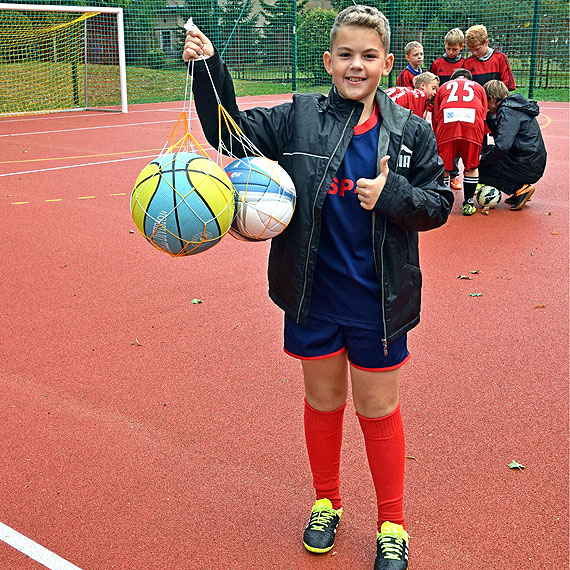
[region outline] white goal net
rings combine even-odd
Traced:
[[[0,115],[24,114],[87,109],[127,111],[125,59],[123,24],[123,13],[121,8],[75,7],[0,3]]]

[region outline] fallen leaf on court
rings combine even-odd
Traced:
[[[551,231],[550,234],[553,235],[559,235],[559,232],[555,231]]]
[[[498,278],[506,280],[511,280],[512,278],[513,277],[502,276],[498,276],[500,277],[496,277]]]
[[[481,211],[481,214],[486,215],[488,216],[489,214],[489,207],[483,207]]]
[[[134,234],[135,232],[135,231],[131,229],[130,231],[129,229],[129,233]]]
[[[407,455],[406,454],[405,459],[415,460],[414,461],[418,462],[418,460],[415,456]]]
[[[140,347],[145,346],[143,345],[139,342],[137,338],[135,338],[135,341],[131,341],[130,343],[131,345],[142,346]]]
[[[463,279],[472,280],[473,278],[469,276],[463,275],[459,275],[458,274],[457,279]]]
[[[545,305],[541,303],[539,304],[538,304],[533,308],[545,308]]]
[[[534,253],[532,252],[529,254],[532,256],[534,256]]]
[[[67,267],[67,264],[63,264],[58,267],[63,268]]]
[[[508,464],[509,469],[518,469],[522,472],[525,468],[525,466],[521,464],[514,460],[513,460]]]
[[[195,298],[196,299],[192,299],[191,303],[194,304],[198,304],[203,303],[203,300]]]
[[[471,293],[469,294],[468,295],[468,296],[473,297],[479,297],[483,295],[482,293]]]
[[[468,273],[472,274],[477,274],[482,273],[482,271],[478,269],[477,270],[473,270]]]
[[[545,215],[549,216],[553,214],[551,212],[547,212],[546,211]]]

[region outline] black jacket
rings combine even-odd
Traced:
[[[546,165],[547,154],[540,127],[536,118],[540,112],[538,104],[534,100],[529,100],[517,93],[507,97],[499,104],[496,115],[488,114],[487,123],[494,139],[494,145],[484,146],[480,164],[480,176],[484,179],[486,170],[491,170],[497,178],[495,185],[501,189],[503,179],[507,186],[514,180],[519,184],[537,182],[543,175]]]
[[[205,134],[211,145],[218,149],[218,110],[216,96],[212,90],[210,76],[225,108],[248,139],[268,158],[278,161],[289,173],[295,184],[297,195],[296,209],[291,221],[283,233],[272,239],[268,270],[270,298],[298,323],[308,317],[321,225],[321,211],[328,190],[341,163],[363,108],[361,103],[339,97],[334,87],[327,96],[320,94],[295,94],[291,102],[268,108],[238,109],[231,78],[224,63],[217,54],[205,61],[197,61],[194,65],[193,91],[197,111]],[[438,155],[434,134],[429,124],[394,102],[379,88],[376,97],[382,117],[378,147],[378,165],[381,157],[388,154],[390,172],[383,190],[373,210],[373,233],[370,237],[374,249],[377,274],[382,287],[385,344],[393,340],[419,323],[421,279],[418,250],[418,231],[436,228],[446,222],[453,203],[453,193],[442,185],[443,164]],[[235,156],[243,156],[247,151],[227,136],[227,130],[222,128],[223,143]]]

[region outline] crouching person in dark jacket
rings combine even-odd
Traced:
[[[491,80],[484,85],[488,101],[487,123],[494,139],[494,145],[483,145],[479,174],[479,183],[494,186],[503,192],[511,195],[505,202],[511,204],[511,210],[521,210],[536,189],[531,185],[537,182],[543,175],[546,164],[547,154],[540,127],[536,118],[540,112],[538,104],[517,93],[510,95],[505,84],[498,80]]]

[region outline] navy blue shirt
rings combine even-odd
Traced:
[[[328,322],[382,331],[381,289],[375,269],[372,240],[372,212],[361,207],[356,191],[356,181],[360,178],[375,179],[377,170],[377,146],[381,119],[376,108],[373,115],[364,123],[354,128],[354,134],[342,162],[325,199],[322,212],[322,227],[313,285],[310,316]]]

